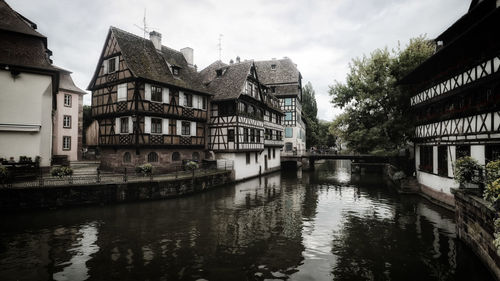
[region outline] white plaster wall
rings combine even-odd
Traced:
[[[255,152],[250,152],[250,164],[246,164],[246,152],[240,153],[216,153],[216,159],[224,159],[233,161],[233,166],[235,173],[235,180],[239,180],[259,175],[259,168],[264,173],[264,167],[263,154],[260,155],[258,159],[258,163],[255,162]]]
[[[14,80],[9,72],[0,69],[0,124],[31,125],[41,125],[40,132],[24,132],[0,131],[0,156],[5,158],[14,157],[16,161],[22,156],[33,157],[42,156],[41,166],[50,166],[52,146],[52,85],[50,76],[24,73],[22,73]]]
[[[471,157],[475,159],[479,162],[480,165],[485,165],[485,146],[483,145],[471,145]]]
[[[57,109],[55,118],[54,131],[54,136],[53,155],[68,155],[68,159],[71,161],[76,161],[78,154],[78,130],[79,96],[78,94],[61,91],[57,94]],[[63,136],[71,136],[71,150],[63,150]],[[63,121],[64,115],[71,115],[71,128],[63,128]],[[65,94],[70,94],[72,97],[72,103],[71,107],[64,106],[64,98]]]
[[[420,171],[417,171],[417,178],[418,182],[431,188],[437,191],[439,191],[447,194],[451,194],[451,188],[458,188],[459,184],[453,179],[432,174]]]
[[[271,147],[271,152],[269,156],[268,154],[268,150],[267,146],[264,150],[264,151],[262,154],[262,161],[264,161],[264,156],[267,156],[268,158],[268,169],[272,169],[275,168],[280,167],[281,163],[280,158],[280,148],[278,147]],[[276,156],[273,160],[272,154],[273,156],[273,149],[275,149],[275,156]],[[262,166],[265,167],[265,165]]]
[[[433,173],[436,174],[438,173],[438,148],[437,146],[433,146]]]
[[[447,156],[448,162],[448,176],[450,177],[454,177],[454,168],[456,160],[456,146],[448,146],[447,150],[448,154],[448,158]]]

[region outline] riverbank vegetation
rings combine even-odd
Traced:
[[[321,147],[335,147],[336,143],[336,138],[334,134],[330,131],[331,122],[317,119],[317,104],[315,96],[315,92],[310,81],[302,88],[302,113],[306,123],[306,142],[307,148],[316,147],[316,148]]]
[[[410,40],[409,44],[403,49],[399,46],[390,52],[388,48],[377,49],[368,56],[353,59],[349,66],[350,71],[347,75],[345,84],[337,81],[330,88],[329,92],[332,104],[345,110],[333,121],[332,129],[347,145],[349,149],[359,153],[390,154],[406,147],[409,139],[413,136],[413,120],[410,110],[409,94],[396,83],[435,52],[434,44],[422,36]]]

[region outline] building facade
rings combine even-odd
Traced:
[[[229,161],[234,170],[234,179],[239,180],[281,169],[280,150],[283,145],[283,127],[282,122],[283,114],[279,108],[279,102],[259,80],[255,64],[251,61],[239,62],[227,65],[219,61],[215,62],[201,71],[203,81],[214,95],[211,105],[211,113],[209,125],[209,149],[214,152],[219,162]]]
[[[449,205],[455,205],[450,189],[458,187],[458,183],[454,179],[454,166],[457,158],[467,155],[473,157],[482,165],[500,157],[500,43],[499,37],[500,15],[499,2],[493,0],[473,1],[467,13],[435,39],[437,52],[399,82],[411,92],[411,106],[416,119],[415,138],[415,163],[417,179],[424,193]]]
[[[279,99],[280,107],[284,114],[284,152],[290,152],[295,151],[300,154],[306,150],[306,125],[302,116],[302,77],[295,63],[290,59],[286,57],[282,59],[275,59],[264,61],[256,61],[255,63],[260,81],[269,88],[270,92]]]
[[[193,63],[193,48],[184,48],[180,52],[161,45],[161,34],[154,31],[150,33],[150,41],[117,28],[111,27],[108,34],[92,80],[88,88],[92,93],[92,115],[98,122],[98,146],[101,152],[101,168],[115,170],[132,169],[140,164],[151,163],[157,172],[178,169],[184,159],[200,160],[205,158],[207,141],[206,128],[208,117],[210,92],[202,83]]]
[[[83,97],[86,93],[75,85],[72,79],[69,71],[60,69],[60,78],[59,89],[56,100],[58,105],[57,109],[54,113],[53,146],[53,155],[58,156],[65,155],[69,161],[76,161],[81,159],[82,147],[83,113]]]
[[[0,0],[0,54],[0,158],[18,160],[22,156],[34,159],[40,156],[40,167],[50,167],[52,152],[52,111],[58,107],[55,98],[58,90],[59,76],[58,70],[52,66],[50,58],[51,52],[47,47],[47,38],[36,31],[37,25],[16,12],[5,2],[5,1]]]

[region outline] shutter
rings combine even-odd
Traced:
[[[177,135],[181,135],[182,125],[182,121],[180,120],[176,120],[176,133]]]
[[[108,70],[108,60],[103,60],[102,65],[103,63],[103,74],[107,74]]]
[[[162,97],[163,103],[170,103],[169,96],[169,88],[163,88],[163,95]]]
[[[185,106],[185,96],[183,91],[179,91],[179,100],[178,105],[183,106]]]
[[[169,132],[168,133],[169,127],[169,119],[162,119],[162,133],[164,134],[168,134]]]
[[[118,85],[117,95],[117,99],[118,101],[122,101],[127,100],[127,83],[123,83]]]
[[[191,129],[190,127],[191,136],[196,136],[196,122],[192,122],[190,123]]]
[[[147,117],[146,115],[145,120],[144,131],[146,134],[150,134],[151,132],[151,117]]]
[[[116,72],[119,71],[119,61],[120,57],[118,56],[116,56],[115,59],[115,70]]]
[[[115,134],[119,134],[120,132],[120,118],[116,118],[115,121]]]
[[[128,133],[133,133],[134,131],[133,126],[133,122],[132,117],[127,117],[128,119]]]
[[[151,99],[151,85],[147,83],[145,85],[145,100],[146,100],[150,101]]]

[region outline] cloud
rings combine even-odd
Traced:
[[[319,119],[330,120],[341,111],[329,103],[328,87],[336,81],[344,81],[351,59],[386,46],[393,48],[400,42],[404,44],[411,38],[426,33],[430,39],[435,37],[467,11],[468,1],[444,0],[386,0],[370,1],[324,0],[308,1],[304,0],[252,1],[214,0],[159,1],[119,0],[100,1],[94,0],[61,1],[51,0],[39,1],[9,0],[10,7],[37,23],[40,32],[48,37],[48,44],[53,53],[54,63],[73,72],[73,79],[80,88],[86,88],[95,69],[108,29],[112,25],[142,36],[143,32],[136,25],[142,26],[145,8],[148,25],[161,33],[164,44],[177,50],[187,46],[194,48],[195,62],[200,69],[219,58],[218,45],[219,34],[223,34],[222,41],[222,59],[226,62],[239,55],[242,59],[267,59],[288,56],[298,65],[305,83],[310,80],[316,92]],[[90,104],[90,94],[83,101]]]

